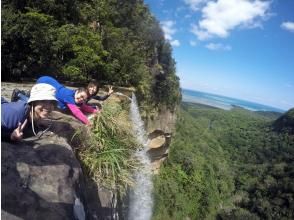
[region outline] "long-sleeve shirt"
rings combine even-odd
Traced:
[[[88,102],[90,99],[94,99],[100,101],[105,101],[110,95],[101,96],[95,95],[97,96],[93,96],[88,99]]]
[[[73,104],[67,104],[67,106],[74,116],[85,124],[89,124],[90,123],[87,117],[87,116],[84,115],[82,111],[89,113],[96,113],[97,111],[97,110],[88,105],[87,105],[84,103],[83,103],[80,108],[77,105]]]
[[[30,106],[24,101],[18,100],[20,101],[14,102],[8,102],[3,98],[1,96],[1,135],[2,139],[9,140],[12,133],[18,126],[19,123],[23,124],[23,123],[28,117],[30,109]]]
[[[68,107],[69,109],[75,117],[85,124],[89,124],[89,120],[88,120],[87,116],[85,116],[83,112],[89,113],[93,113],[97,112],[97,110],[88,105],[84,104],[86,103],[80,105],[80,109],[75,102],[75,90],[69,89],[64,86],[58,82],[58,81],[53,78],[49,76],[42,76],[44,77],[40,77],[37,81],[37,83],[44,83],[48,84],[52,86],[56,89],[56,97],[58,101],[58,103],[57,107],[63,110],[64,110]]]
[[[67,104],[75,104],[75,100],[74,98],[75,94],[75,90],[69,89],[64,86],[58,82],[58,81],[53,78],[49,76],[41,76],[37,81],[37,83],[44,83],[48,84],[52,86],[56,89],[56,96],[58,103],[57,102],[57,107],[64,110],[67,108]]]

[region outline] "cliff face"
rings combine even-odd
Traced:
[[[69,143],[73,134],[81,124],[71,117],[63,117],[62,113],[53,112],[52,117],[52,121],[49,120],[43,121],[36,125],[38,136],[36,137],[31,134],[31,129],[27,129],[26,136],[23,141],[17,143],[13,142],[5,142],[1,141],[2,152],[1,159],[1,175],[2,179],[1,184],[1,190],[2,202],[1,213],[2,219],[78,219],[84,219],[87,212],[87,207],[83,207],[84,199],[84,190],[82,170],[79,162],[76,158],[73,148]],[[1,95],[9,100],[13,88],[26,89],[30,89],[33,84],[18,84],[2,83]],[[51,124],[50,130],[43,134],[42,131],[47,128]]]
[[[78,129],[83,132],[79,138],[87,139],[87,128],[71,116],[62,114],[58,112],[53,112],[52,117],[52,123],[49,121],[43,121],[37,126],[40,132],[52,124],[50,130],[39,138],[33,136],[29,134],[22,142],[18,143],[1,142],[2,148],[2,210],[1,214],[3,219],[74,219],[77,214],[74,210],[78,207],[83,211],[87,219],[118,219],[122,214],[122,198],[119,198],[117,193],[111,191],[99,186],[88,177],[84,176],[81,167],[80,162],[76,157],[75,151],[80,149],[82,140],[77,137],[72,138]],[[176,114],[163,106],[157,113],[145,121],[146,128],[150,142],[148,152],[152,161],[152,167],[155,173],[158,171],[161,163],[168,155],[168,149],[176,118]],[[33,84],[18,84],[2,83],[2,96],[9,100],[13,88],[26,89],[30,89]],[[77,206],[81,202],[84,207]],[[127,95],[131,96],[131,92]]]
[[[166,106],[161,106],[161,108],[153,115],[152,116],[147,118],[146,123],[146,129],[149,134],[155,130],[161,130],[166,133],[173,133],[175,130],[175,125],[177,117],[176,113],[177,109],[177,105],[173,110],[168,109]]]
[[[148,134],[149,144],[149,148],[148,153],[151,160],[152,169],[154,174],[158,174],[160,167],[163,162],[168,156],[169,150],[169,146],[173,135],[175,131],[175,127],[177,116],[176,111],[177,113],[177,105],[173,111],[165,106],[161,106],[161,108],[156,111],[154,111],[152,115],[147,115],[147,119],[145,119],[146,130]]]
[[[2,219],[12,220],[19,219],[71,219],[97,219],[95,216],[104,216],[98,219],[103,219],[111,218],[116,206],[113,202],[113,193],[100,188],[84,175],[79,161],[76,157],[75,151],[81,146],[81,139],[77,137],[73,137],[77,130],[81,130],[81,137],[87,138],[87,128],[71,116],[54,111],[51,116],[52,121],[48,120],[40,122],[36,127],[39,136],[50,124],[50,129],[39,138],[34,136],[29,128],[23,141],[17,143],[1,141],[2,152],[1,159],[1,190],[2,202],[1,213]],[[31,83],[26,84],[2,83],[1,95],[9,101],[13,89],[16,88],[29,90],[33,84]]]
[[[1,142],[2,148],[2,154],[1,158],[2,164],[1,171],[2,183],[1,187],[2,191],[2,219],[74,219],[74,208],[75,200],[81,200],[83,198],[80,181],[82,174],[81,168],[71,148],[63,137],[59,137],[50,132],[39,139],[33,138],[24,140],[23,142],[16,144]]]
[[[114,216],[118,216],[118,199],[116,193],[100,187],[88,177],[84,175],[79,161],[76,157],[75,151],[82,147],[81,142],[87,138],[87,128],[71,116],[64,115],[58,112],[53,112],[52,116],[53,120],[50,131],[41,136],[41,138],[33,137],[29,134],[22,142],[16,143],[1,142],[2,148],[2,164],[1,168],[2,186],[2,218],[10,220],[19,219],[71,219],[113,219]],[[49,126],[50,121],[44,121],[37,125],[39,130],[43,130]],[[78,129],[83,133],[78,137],[72,138]],[[77,215],[86,216],[78,218]]]

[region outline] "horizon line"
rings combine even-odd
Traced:
[[[276,107],[268,104],[265,104],[254,101],[248,100],[243,98],[233,97],[228,96],[224,95],[211,92],[209,92],[198,90],[188,88],[180,87],[182,89],[193,91],[205,93],[213,95],[222,96],[222,97],[234,99],[248,102],[255,104],[264,105],[262,106],[269,107],[275,109],[280,110],[284,112],[285,112],[289,110],[294,107],[294,106],[290,108],[286,109],[280,107]]]

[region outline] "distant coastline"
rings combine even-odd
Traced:
[[[226,110],[230,110],[235,107],[239,107],[244,108],[248,110],[255,111],[261,111],[276,112],[283,113],[287,111],[278,108],[265,105],[249,101],[233,98],[215,94],[198,91],[189,89],[182,88],[183,103],[184,102],[186,102],[197,103],[214,107]]]

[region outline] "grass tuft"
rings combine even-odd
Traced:
[[[94,119],[91,131],[90,138],[87,142],[86,147],[82,148],[78,153],[84,168],[91,178],[99,185],[112,190],[118,190],[121,194],[125,193],[128,187],[133,185],[132,173],[140,166],[138,161],[133,156],[138,145],[135,140],[132,130],[131,123],[127,109],[123,108],[120,104],[110,99],[105,102],[102,112]]]

